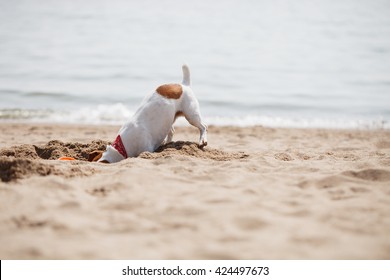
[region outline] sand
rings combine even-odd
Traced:
[[[118,126],[103,126],[1,123],[0,128],[0,259],[390,259],[390,131],[345,130],[217,127],[209,127],[209,145],[201,151],[195,143],[198,138],[198,131],[191,127],[177,127],[174,142],[163,147],[157,153],[143,153],[137,158],[131,158],[111,165],[87,162],[88,153],[105,145],[115,139]],[[77,161],[57,161],[59,156],[73,156]]]

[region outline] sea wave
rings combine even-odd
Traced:
[[[48,123],[85,124],[102,124],[121,125],[134,114],[134,110],[130,109],[120,102],[112,105],[104,105],[88,106],[75,109],[58,110],[48,109],[22,109],[18,108],[12,109],[0,109],[0,121],[7,122],[11,121],[16,122],[20,121],[25,122]],[[293,117],[250,114],[251,115],[229,116],[204,115],[204,120],[208,125],[223,126],[238,126],[242,127],[251,126],[283,127],[302,128],[326,128],[349,129],[390,129],[390,122],[382,117],[372,118],[356,118],[354,119],[346,117],[332,118],[310,117]],[[184,118],[177,121],[175,125],[182,126],[189,125]]]

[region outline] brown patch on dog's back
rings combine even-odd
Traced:
[[[179,99],[181,96],[183,92],[182,86],[179,84],[166,84],[159,86],[156,90],[156,92],[162,96],[167,98],[170,99]]]

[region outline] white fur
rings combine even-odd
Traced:
[[[207,127],[202,121],[198,102],[190,86],[190,73],[187,65],[183,65],[183,81],[181,85],[183,92],[179,99],[169,99],[160,95],[156,91],[146,97],[131,119],[123,125],[118,134],[121,136],[122,141],[127,153],[128,157],[135,157],[144,151],[153,152],[161,145],[166,142],[171,142],[174,131],[173,124],[175,120],[175,116],[178,111],[182,112],[189,123],[200,130],[199,146],[203,146],[207,145]],[[107,161],[111,163],[117,162],[125,158],[114,148],[109,144],[99,161]]]

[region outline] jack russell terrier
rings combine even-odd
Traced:
[[[198,128],[200,132],[199,147],[207,146],[207,127],[202,121],[198,102],[190,86],[190,71],[187,65],[182,65],[183,76],[183,80],[181,84],[165,84],[160,86],[151,94],[146,97],[131,119],[121,127],[115,140],[112,144],[107,146],[105,151],[94,151],[89,156],[89,161],[96,161],[104,163],[113,163],[118,162],[129,157],[135,157],[144,151],[153,152],[161,145],[172,141],[174,130],[173,124],[178,117],[184,116],[190,124]]]

